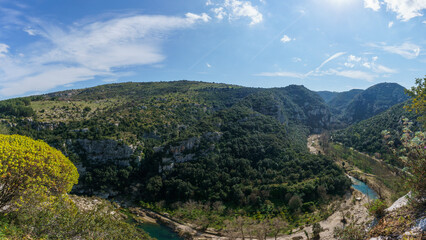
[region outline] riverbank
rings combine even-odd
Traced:
[[[367,224],[374,219],[370,216],[365,205],[371,201],[369,198],[358,190],[352,189],[352,191],[347,193],[341,201],[337,203],[338,205],[334,213],[324,220],[319,222],[324,231],[320,233],[321,239],[333,239],[333,232],[336,227],[341,227],[346,223],[355,222],[359,224]],[[140,221],[152,222],[152,220],[169,228],[176,232],[184,239],[190,239],[199,240],[203,239],[218,240],[230,239],[223,234],[212,230],[206,231],[197,230],[192,224],[183,223],[167,215],[155,212],[150,210],[139,208],[130,208],[129,210],[138,217]],[[279,236],[277,239],[282,240],[303,239],[307,239],[305,232],[312,236],[312,225],[307,225],[307,226],[293,230],[291,234]],[[274,238],[266,238],[269,240],[276,239]]]
[[[228,239],[220,235],[219,233],[212,230],[202,231],[198,230],[192,225],[187,223],[183,223],[178,220],[171,217],[165,214],[158,213],[151,210],[140,208],[129,208],[130,212],[137,216],[136,220],[141,222],[145,222],[161,224],[169,228],[175,232],[181,237],[185,239],[198,240],[205,239],[220,240]]]
[[[364,206],[370,202],[368,197],[357,190],[353,190],[353,192],[345,195],[344,199],[339,206],[335,212],[329,217],[325,220],[319,222],[324,231],[320,233],[320,239],[334,239],[334,229],[338,227],[342,227],[345,223],[348,224],[352,222],[355,222],[359,224],[367,224],[371,222],[374,218],[368,214],[368,209]],[[307,226],[302,229],[289,235],[280,236],[276,239],[280,240],[307,239],[305,232],[312,236],[312,226]],[[274,238],[267,238],[271,240]]]

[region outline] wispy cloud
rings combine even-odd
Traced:
[[[335,59],[345,54],[347,52],[339,52],[335,54],[330,57],[323,62],[322,62],[320,66],[316,68],[317,72],[319,70],[326,64],[334,59]]]
[[[120,74],[122,67],[161,63],[166,57],[162,52],[161,42],[174,30],[187,28],[198,22],[206,22],[210,18],[205,14],[198,15],[189,13],[184,17],[137,15],[111,18],[103,21],[97,21],[81,24],[77,27],[60,27],[56,25],[38,20],[31,23],[33,27],[31,33],[39,36],[40,41],[36,43],[38,47],[28,47],[35,50],[25,52],[25,57],[15,54],[11,54],[5,44],[1,45],[2,63],[0,67],[0,95],[7,96],[12,96],[30,92],[45,91],[55,87],[96,78],[97,77],[112,78]]]
[[[394,24],[393,20],[392,22],[391,20],[388,24],[388,28],[391,28]]]
[[[208,0],[206,3],[207,6],[216,6],[211,9],[215,14],[217,19],[221,20],[227,16],[230,21],[242,18],[242,17],[246,17],[251,19],[250,25],[254,25],[259,23],[263,21],[263,16],[260,12],[257,7],[252,5],[251,1],[228,0],[222,1],[219,3],[215,3],[214,4],[212,0]]]
[[[344,77],[348,78],[365,80],[370,82],[374,81],[374,79],[376,76],[366,72],[354,70],[346,70],[340,71],[332,69],[327,72],[326,73],[330,75],[335,75]]]
[[[408,59],[412,59],[418,57],[420,53],[421,49],[418,45],[408,42],[404,42],[403,44],[399,45],[387,45],[383,43],[380,44],[370,43],[366,45],[368,46],[380,49],[387,52],[397,54],[403,57]]]
[[[5,57],[5,54],[8,53],[9,46],[5,44],[1,43],[0,44],[0,57]]]
[[[197,22],[195,21],[201,20],[205,22],[208,22],[211,18],[210,16],[205,13],[203,13],[200,15],[192,13],[186,13],[185,15],[190,21]]]

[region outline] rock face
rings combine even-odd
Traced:
[[[179,145],[174,145],[167,147],[169,148],[163,147],[155,147],[154,151],[164,153],[162,154],[168,157],[162,157],[162,163],[159,167],[159,172],[167,171],[173,168],[175,163],[181,163],[194,160],[196,156],[193,150],[199,148],[201,142],[210,144],[209,148],[205,149],[202,149],[201,153],[206,153],[209,151],[214,150],[214,144],[220,140],[222,136],[222,132],[208,132],[199,137],[193,137],[179,143]]]
[[[135,146],[130,146],[118,141],[112,140],[99,140],[77,139],[73,140],[69,139],[65,141],[65,154],[69,156],[74,156],[74,161],[80,176],[79,184],[74,186],[73,191],[80,194],[96,195],[102,198],[106,198],[118,195],[119,193],[118,189],[107,188],[103,187],[102,190],[91,190],[93,187],[92,182],[95,181],[98,175],[93,175],[94,171],[99,175],[112,174],[106,170],[113,168],[117,172],[123,169],[139,164],[141,158],[141,154],[137,152]],[[104,187],[108,185],[108,183],[101,183]]]
[[[118,165],[127,166],[130,164],[132,154],[135,152],[135,149],[131,147],[117,141],[113,140],[98,140],[78,139],[76,140],[67,140],[66,144],[73,152],[77,154],[85,161],[87,161],[93,164],[100,164],[113,161],[117,163]]]

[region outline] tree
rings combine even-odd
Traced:
[[[71,191],[73,185],[77,183],[79,175],[76,168],[71,161],[67,158],[59,151],[51,147],[40,139],[36,141],[28,137],[17,135],[0,135],[0,208],[31,193],[41,196],[46,196],[51,194],[58,195]]]
[[[417,80],[416,78],[416,84],[417,86],[412,87],[411,90],[406,90],[406,92],[411,98],[411,104],[408,104],[405,108],[409,111],[414,111],[417,115],[418,113],[419,117],[418,120],[423,124],[423,128],[426,128],[426,78],[420,79],[422,78],[418,78]]]
[[[389,140],[391,137],[390,132],[386,130],[382,131],[382,134],[387,141],[388,139],[388,144],[393,152],[394,155],[398,156],[405,166],[408,171],[408,181],[418,203],[422,204],[426,204],[425,195],[426,197],[426,181],[424,181],[424,176],[426,176],[426,132],[422,131],[413,132],[412,130],[414,123],[405,117],[403,120],[403,132],[400,140],[403,146],[399,149],[394,149],[394,142]],[[415,111],[419,116],[418,120],[423,124],[423,128],[426,128],[426,78],[421,79],[416,79],[416,86],[407,91],[411,98],[411,103],[405,107],[410,111]]]
[[[295,212],[296,211],[298,211],[302,205],[302,201],[300,197],[297,195],[295,195],[290,199],[288,204],[290,209]]]
[[[320,238],[320,234],[323,230],[323,229],[319,223],[314,223],[316,224],[313,224],[312,228],[313,234],[313,238],[311,239],[315,240],[319,240]]]

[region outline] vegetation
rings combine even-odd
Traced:
[[[365,226],[356,222],[354,222],[342,227],[338,227],[334,229],[334,237],[336,237],[336,239],[343,240],[362,240],[366,239],[367,235],[366,231],[365,230]]]
[[[24,204],[18,211],[14,211],[6,215],[0,216],[0,236],[9,239],[118,239],[151,239],[148,235],[134,225],[126,222],[125,217],[120,211],[105,200],[81,198],[77,197],[69,198],[60,196],[41,203],[39,198],[33,195],[32,204]],[[77,206],[80,201],[81,206]],[[34,207],[33,203],[39,207]]]
[[[59,151],[51,147],[42,141],[35,141],[28,137],[16,135],[0,135],[0,179],[1,184],[0,203],[1,208],[30,194],[45,195],[58,195],[68,193],[77,182],[79,176],[76,167]]]
[[[66,193],[70,192],[73,185],[77,183],[78,175],[76,167],[59,151],[40,140],[36,141],[28,137],[16,135],[0,135],[0,181],[1,185],[0,206],[3,210],[0,214],[0,236],[9,239],[71,239],[75,238],[84,239],[149,239],[145,233],[134,226],[125,222],[119,212],[109,204],[104,201],[97,200],[91,204],[82,204],[78,207],[75,202],[78,198],[70,199]]]
[[[370,214],[375,216],[378,218],[379,218],[383,217],[385,213],[385,208],[386,210],[387,206],[384,202],[379,199],[377,199],[375,200],[369,204],[368,209],[368,210]]]
[[[410,113],[405,111],[403,107],[406,103],[402,103],[396,105],[384,112],[369,119],[360,122],[345,129],[334,132],[332,135],[334,141],[339,142],[348,147],[351,147],[361,152],[364,152],[376,157],[396,166],[402,167],[399,161],[389,149],[386,142],[383,140],[381,132],[384,130],[388,130],[394,147],[399,147],[401,144],[399,133],[402,132],[402,126],[400,122],[403,118],[415,119],[416,115],[412,112]]]
[[[412,111],[419,115],[418,120],[418,121],[422,123],[423,125],[423,129],[426,129],[426,78],[421,79],[420,78],[416,79],[416,86],[412,87],[411,89],[406,91],[406,93],[410,96],[411,100],[410,98],[411,103],[405,107],[410,111]]]
[[[290,86],[285,88],[269,89],[244,88],[232,85],[179,81],[164,83],[130,83],[105,85],[87,89],[66,91],[28,99],[37,116],[32,120],[9,116],[4,119],[10,132],[44,140],[64,153],[78,166],[85,169],[74,192],[89,194],[116,194],[131,193],[135,198],[147,201],[157,201],[166,200],[167,205],[179,201],[221,201],[227,204],[255,209],[269,200],[277,205],[287,205],[292,197],[297,195],[302,203],[291,211],[300,211],[310,205],[324,202],[316,189],[322,188],[327,196],[342,194],[351,184],[340,168],[327,157],[310,155],[306,149],[306,138],[310,131],[319,131],[329,126],[330,113],[320,97],[302,86]]]

